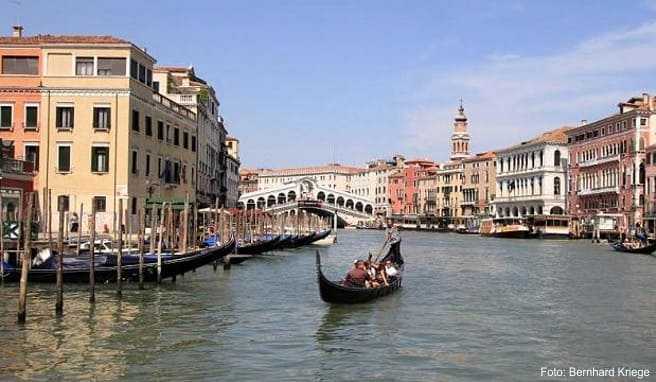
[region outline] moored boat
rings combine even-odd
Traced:
[[[253,255],[271,251],[277,248],[281,236],[277,236],[267,239],[263,239],[250,243],[239,244],[237,247],[237,254],[248,254]]]
[[[400,252],[400,246],[401,240],[399,239],[390,244],[388,252],[381,262],[389,260],[396,264],[399,269],[398,275],[389,280],[389,286],[384,285],[374,288],[368,288],[347,286],[340,283],[329,280],[323,273],[321,266],[321,257],[319,251],[316,252],[316,266],[320,295],[322,300],[329,303],[342,304],[351,304],[367,302],[383,296],[389,295],[401,287],[404,260]]]

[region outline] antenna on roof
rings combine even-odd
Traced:
[[[21,5],[21,0],[8,0],[8,2],[17,6],[16,19],[16,25],[19,26],[20,26],[20,15]]]

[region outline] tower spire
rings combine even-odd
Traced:
[[[454,119],[454,128],[451,139],[452,151],[451,160],[456,160],[463,159],[469,156],[469,143],[470,137],[468,131],[468,120],[464,112],[463,100],[460,97],[458,111]]]

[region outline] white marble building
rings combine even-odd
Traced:
[[[497,217],[522,217],[530,215],[561,215],[566,213],[567,209],[566,205],[568,181],[567,176],[568,155],[566,131],[570,128],[564,127],[543,134],[533,139],[497,152],[496,181],[496,199],[492,202]]]

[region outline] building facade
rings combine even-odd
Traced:
[[[564,215],[567,210],[568,178],[567,180],[568,158],[567,135],[569,128],[564,127],[542,134],[536,138],[497,152],[496,183],[495,199],[492,203],[497,217],[525,217],[531,215]]]
[[[161,201],[184,201],[187,194],[193,202],[195,195],[195,175],[197,140],[196,117],[193,112],[156,92],[153,88],[153,66],[156,60],[146,52],[130,42],[110,36],[61,36],[43,35],[26,37],[17,35],[10,37],[0,37],[0,48],[3,52],[3,74],[8,84],[14,83],[14,75],[39,84],[40,99],[37,108],[37,135],[27,139],[38,139],[39,171],[36,182],[40,188],[52,190],[53,204],[60,198],[67,199],[71,211],[78,211],[82,203],[88,212],[93,206],[98,213],[97,226],[99,230],[111,231],[116,225],[119,198],[123,200],[130,217],[135,218],[137,210],[146,204]],[[35,124],[30,110],[25,110],[24,118],[17,115],[17,120],[23,119],[26,126]],[[24,108],[14,103],[14,109]]]
[[[228,175],[226,171],[226,139],[227,133],[222,117],[219,112],[220,103],[213,88],[204,80],[196,75],[193,67],[158,66],[153,69],[153,85],[155,90],[176,102],[192,110],[197,115],[197,143],[198,147],[197,156],[196,191],[199,204],[202,208],[214,204],[218,198],[220,205],[226,205],[227,179]]]
[[[276,169],[278,170],[264,169],[259,172],[258,181],[258,190],[264,190],[304,178],[308,177],[315,180],[322,187],[328,188],[341,191],[352,192],[351,180],[353,175],[361,173],[364,169],[358,167],[346,166],[338,164],[330,164],[323,166],[315,166],[298,168]]]
[[[226,140],[226,178],[225,185],[226,189],[225,196],[225,206],[229,208],[236,208],[240,195],[240,169],[239,146],[239,140],[229,136]]]
[[[624,232],[643,220],[642,209],[644,203],[645,159],[646,147],[655,142],[656,124],[654,113],[654,99],[647,93],[640,97],[635,97],[618,105],[618,113],[591,123],[586,123],[568,132],[569,147],[571,160],[570,172],[571,188],[569,195],[570,214],[583,222],[593,226],[603,225],[608,229]]]
[[[463,177],[461,211],[462,216],[487,216],[494,215],[491,202],[495,200],[496,184],[496,153],[492,152],[484,152],[465,159],[463,161]]]

